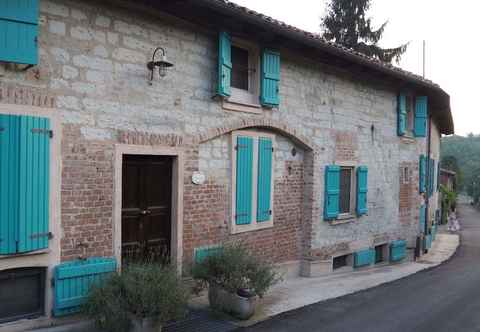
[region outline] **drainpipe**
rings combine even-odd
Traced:
[[[425,204],[426,208],[425,213],[425,219],[426,217],[425,223],[424,235],[425,237],[428,233],[429,210],[429,203],[430,199],[429,196],[430,180],[434,180],[432,179],[428,175],[430,174],[431,160],[430,161],[431,145],[431,135],[432,119],[430,115],[429,114],[428,121],[428,126],[427,147],[427,163],[426,172],[427,176],[426,177]]]

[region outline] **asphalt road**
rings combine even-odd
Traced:
[[[461,234],[461,243],[457,251],[451,259],[442,265],[378,287],[343,297],[315,304],[285,313],[251,327],[242,331],[293,331],[298,332],[319,331],[324,332],[357,331],[393,331],[432,331],[439,332],[480,331],[480,213],[467,205],[459,205],[459,216],[462,227]]]

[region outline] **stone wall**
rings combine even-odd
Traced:
[[[277,261],[295,260],[304,256],[318,257],[332,254],[337,250],[352,250],[368,246],[379,238],[413,238],[418,230],[413,219],[418,215],[413,194],[410,214],[400,213],[400,200],[405,199],[400,184],[400,165],[409,164],[412,174],[416,174],[418,155],[426,151],[425,139],[400,139],[396,133],[396,90],[384,82],[377,83],[368,77],[357,77],[344,70],[335,69],[281,48],[280,108],[272,110],[263,109],[260,115],[223,110],[220,101],[211,99],[215,92],[217,63],[217,33],[162,15],[106,5],[93,1],[41,0],[40,5],[40,65],[23,73],[10,66],[3,66],[0,99],[4,102],[17,102],[11,92],[6,98],[4,85],[15,91],[33,91],[40,96],[49,96],[43,103],[54,106],[63,121],[62,162],[62,258],[66,260],[81,255],[109,255],[113,254],[112,233],[112,208],[114,143],[181,147],[185,152],[184,215],[183,225],[184,261],[191,260],[194,248],[234,239],[244,240],[258,252]],[[232,130],[245,128],[271,131],[277,134],[279,148],[275,154],[274,228],[230,236],[228,230],[231,191],[229,134]],[[325,165],[339,162],[369,166],[368,215],[334,226],[322,220]],[[146,64],[156,46],[165,46],[169,59],[176,64],[164,79],[156,77],[150,86]],[[189,177],[199,169],[207,175],[206,184],[194,186]],[[294,158],[290,152],[294,146],[298,153]]]

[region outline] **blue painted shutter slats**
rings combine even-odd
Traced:
[[[280,70],[280,53],[267,49],[263,51],[261,64],[262,68],[261,73],[261,92],[260,101],[263,106],[271,107],[279,105],[279,92]]]
[[[426,158],[424,155],[420,155],[419,164],[419,191],[420,193],[424,193],[426,190],[426,169],[427,167],[426,162]]]
[[[420,231],[421,233],[425,231],[426,213],[426,205],[421,205],[420,209],[419,218],[419,225]]]
[[[257,192],[257,222],[269,221],[271,218],[271,194],[272,172],[272,164],[273,148],[271,139],[260,137],[258,143],[258,169]]]
[[[339,211],[339,204],[340,182],[340,167],[336,165],[327,165],[325,172],[325,192],[324,215],[324,219],[328,220],[337,218]]]
[[[48,133],[50,126],[49,119],[26,116],[20,117],[20,147],[19,152],[20,156],[19,183],[19,225],[18,252],[26,252],[46,248],[48,247],[49,233],[49,174],[50,136]]]
[[[428,98],[425,96],[417,96],[415,103],[415,110],[414,129],[414,133],[416,137],[426,137],[427,129],[428,102]]]
[[[253,139],[250,137],[238,136],[236,146],[236,207],[235,220],[237,225],[251,224],[252,210],[253,179]]]
[[[407,121],[406,100],[406,95],[402,93],[398,95],[398,107],[397,130],[398,136],[404,136],[406,132]]]
[[[20,117],[11,115],[0,115],[0,254],[9,254],[16,253],[16,240],[18,236],[18,183],[19,155],[18,151],[19,141],[19,129]]]
[[[116,271],[116,262],[114,258],[107,258],[93,257],[86,260],[71,261],[63,263],[55,267],[54,274],[54,295],[53,312],[54,316],[62,316],[74,313],[79,312],[88,295],[89,290],[92,285],[97,285],[109,276]]]
[[[230,96],[231,92],[230,88],[231,82],[231,72],[232,68],[231,55],[231,38],[227,32],[223,31],[219,33],[219,43],[218,66],[218,83],[217,94],[226,97]]]
[[[367,203],[368,181],[368,170],[367,166],[359,166],[357,169],[357,195],[356,199],[357,199],[356,209],[357,215],[365,215],[368,211]]]
[[[434,190],[435,172],[435,161],[434,159],[430,159],[429,162],[429,197],[433,195]]]
[[[37,39],[38,33],[38,0],[2,0],[0,3],[0,61],[12,62],[35,65],[38,61]]]

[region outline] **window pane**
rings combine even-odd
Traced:
[[[340,213],[350,213],[350,203],[351,183],[351,172],[352,172],[351,168],[343,168],[341,169],[340,180]]]
[[[232,46],[231,50],[232,68],[231,86],[239,89],[248,90],[248,73],[249,75],[248,66],[248,51],[244,49]]]

